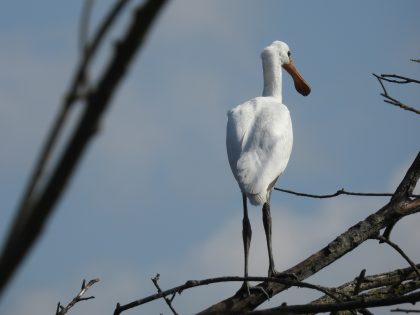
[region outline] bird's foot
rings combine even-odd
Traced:
[[[266,291],[262,287],[258,286],[250,286],[248,281],[244,281],[241,287],[237,292],[236,294],[239,294],[243,296],[249,296],[251,295],[251,291],[256,291],[264,294],[267,298],[268,299],[270,299],[270,297]]]
[[[294,281],[299,281],[298,277],[293,273],[281,272],[276,271],[274,268],[270,268],[268,273],[268,277],[271,278],[275,278],[287,280]]]

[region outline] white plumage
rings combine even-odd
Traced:
[[[304,80],[294,66],[288,45],[280,41],[275,41],[262,51],[264,84],[263,95],[243,103],[228,111],[226,142],[229,163],[234,176],[242,192],[244,213],[243,226],[243,237],[245,256],[245,277],[248,277],[248,255],[252,232],[247,211],[247,198],[253,205],[263,205],[263,219],[269,256],[269,276],[274,276],[279,273],[275,271],[271,245],[271,228],[270,195],[276,181],[286,168],[291,154],[293,142],[292,124],[288,108],[282,102],[282,66],[292,76],[296,90],[306,97],[310,92],[310,87]],[[246,280],[243,287],[249,292],[248,282]]]
[[[229,161],[233,174],[239,185],[242,192],[244,192],[252,204],[257,205],[263,205],[268,199],[268,194],[278,177],[282,174],[286,167],[292,150],[293,138],[292,125],[289,110],[276,97],[258,97],[236,107],[228,112],[227,141],[227,148]]]

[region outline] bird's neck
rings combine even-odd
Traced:
[[[282,95],[281,91],[282,85],[282,76],[281,65],[280,61],[278,57],[271,53],[265,53],[262,55],[263,71],[264,85],[263,92],[263,96],[274,97],[282,100]]]

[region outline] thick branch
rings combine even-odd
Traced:
[[[312,255],[300,263],[284,272],[296,275],[298,280],[303,280],[329,265],[367,240],[378,235],[381,229],[404,216],[415,213],[420,211],[420,203],[418,200],[408,200],[396,198],[375,213],[369,216],[364,220],[358,223],[329,243],[326,247]],[[267,300],[266,296],[259,292],[252,291],[249,297],[237,294],[206,309],[198,314],[213,314],[230,313],[250,311]],[[264,282],[259,285],[270,295],[274,295],[289,288],[285,285]],[[402,182],[411,181],[418,177],[413,175],[420,171],[420,153],[408,171]]]
[[[405,199],[407,198],[412,194],[415,187],[419,179],[420,175],[420,151],[417,155],[415,160],[410,167],[405,176],[399,185],[394,195],[391,200]]]
[[[396,296],[388,298],[383,299],[383,298],[374,299],[367,301],[362,300],[360,301],[352,301],[336,303],[316,305],[312,304],[300,305],[286,306],[282,306],[260,311],[256,311],[247,313],[247,314],[264,315],[294,314],[314,313],[329,312],[333,312],[345,310],[353,310],[362,308],[366,308],[387,306],[400,304],[407,303],[415,303],[420,301],[420,292],[416,292],[411,294],[400,296]]]
[[[393,271],[375,275],[366,276],[360,284],[357,294],[354,294],[358,282],[359,282],[357,278],[338,287],[333,289],[335,292],[344,294],[350,296],[357,295],[364,292],[369,291],[374,292],[371,290],[382,288],[396,288],[405,281],[411,281],[417,278],[416,272],[410,267],[403,269],[398,269]],[[323,304],[335,302],[329,296],[325,295],[311,302],[311,304]],[[415,267],[420,267],[420,264]]]

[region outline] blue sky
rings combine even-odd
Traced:
[[[187,1],[170,1],[155,25],[144,48],[118,92],[96,138],[90,146],[44,234],[23,265],[0,303],[0,314],[54,313],[57,300],[66,303],[78,289],[83,278],[100,277],[101,281],[91,292],[97,299],[78,305],[72,315],[111,313],[117,301],[123,303],[156,292],[150,278],[159,272],[163,288],[180,284],[189,279],[242,274],[241,197],[228,165],[225,149],[226,110],[262,93],[262,77],[260,51],[274,40],[284,40],[291,47],[296,65],[313,90],[306,99],[294,90],[291,79],[284,75],[283,100],[291,111],[295,137],[291,160],[277,186],[312,193],[329,193],[343,187],[352,191],[392,192],[419,150],[419,116],[383,103],[380,86],[371,73],[393,73],[420,78],[420,66],[408,60],[420,56],[418,1]],[[0,146],[0,190],[1,206],[0,234],[3,238],[29,173],[77,62],[77,30],[82,1],[44,1],[35,5],[15,1],[4,5],[0,13]],[[386,199],[340,198],[322,201],[304,199],[276,192],[272,197],[274,255],[279,269],[287,268],[319,249],[334,237],[386,203]],[[406,266],[405,262],[385,246],[369,242],[310,280],[325,285],[338,284],[352,279],[365,267],[370,274]],[[235,291],[238,284],[201,289],[183,295],[174,302],[180,313],[191,313]],[[265,275],[268,266],[260,209],[252,208],[251,221],[254,230],[250,256],[250,274]],[[419,217],[414,216],[401,222],[392,235],[413,259],[420,259],[417,246]],[[406,102],[419,107],[420,92],[417,86],[389,86],[389,91]],[[312,292],[295,294],[291,291],[269,303],[302,303],[314,297]],[[156,302],[136,312],[168,312],[163,302]],[[94,21],[98,21],[111,1],[96,3]],[[96,77],[110,53],[104,53],[92,69],[92,77]],[[104,48],[108,52],[119,31],[111,36]],[[119,26],[120,31],[130,15],[126,14]]]

